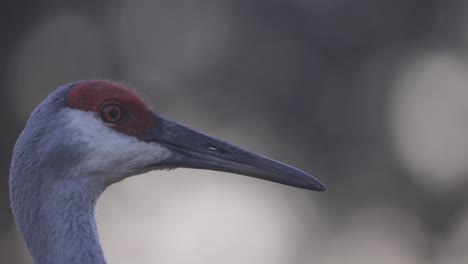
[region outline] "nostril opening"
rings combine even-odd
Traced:
[[[206,144],[205,147],[209,150],[215,152],[221,153],[225,153],[226,151],[223,149],[222,149],[210,144]]]

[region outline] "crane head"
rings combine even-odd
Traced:
[[[326,187],[312,176],[292,167],[245,150],[186,127],[156,113],[148,103],[137,93],[125,84],[108,81],[95,80],[91,81],[82,81],[64,86],[50,96],[34,111],[23,134],[32,134],[31,130],[41,126],[41,137],[35,136],[37,144],[41,144],[39,161],[51,166],[55,163],[66,164],[61,166],[67,166],[89,180],[103,183],[107,186],[130,176],[153,170],[177,168],[189,168],[213,170],[245,175],[305,189],[324,191]]]

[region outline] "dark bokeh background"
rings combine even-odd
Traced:
[[[46,0],[41,1],[20,0],[1,3],[0,18],[1,145],[0,152],[0,263],[28,263],[29,258],[11,216],[8,198],[8,170],[13,144],[33,108],[49,93],[60,85],[81,79],[98,78],[124,80],[143,92],[159,112],[198,129],[250,149],[297,166],[315,175],[327,184],[329,192],[318,194],[241,177],[228,177],[219,173],[184,170],[137,177],[113,187],[104,195],[98,210],[99,228],[110,263],[260,263],[279,264],[324,263],[466,263],[468,259],[468,123],[467,4],[461,0],[217,0],[199,1],[177,0],[64,1]]]

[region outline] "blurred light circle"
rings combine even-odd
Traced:
[[[396,76],[394,89],[389,101],[390,125],[396,151],[402,161],[418,182],[432,190],[440,190],[445,191],[452,190],[463,181],[466,180],[468,169],[468,124],[467,120],[468,112],[468,67],[454,56],[447,53],[424,54],[407,61]]]
[[[8,83],[18,112],[23,120],[27,118],[34,108],[51,92],[61,85],[83,79],[102,77],[106,69],[105,53],[102,36],[95,26],[83,17],[64,15],[52,18],[38,25],[30,31],[10,58],[9,78]]]

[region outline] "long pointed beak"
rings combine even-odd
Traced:
[[[172,151],[172,157],[159,165],[170,167],[190,168],[211,170],[234,173],[253,177],[300,188],[318,191],[326,191],[326,186],[313,177],[304,172],[285,164],[256,154],[245,150],[191,129],[182,125],[162,117],[158,117],[158,124],[151,137],[148,141],[153,141],[163,145]]]

